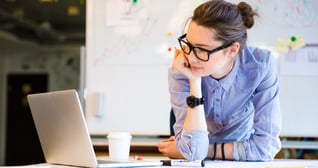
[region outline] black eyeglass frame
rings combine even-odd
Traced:
[[[178,41],[180,46],[182,50],[185,54],[189,54],[193,51],[196,58],[204,62],[205,62],[209,61],[210,55],[211,54],[221,50],[227,48],[233,44],[233,42],[227,42],[216,48],[212,50],[208,50],[200,47],[195,47],[190,43],[184,40],[183,40],[186,36],[188,34],[184,34],[178,38]],[[206,51],[208,55],[206,56],[208,56],[206,60],[199,57],[197,55],[196,51],[193,49],[197,48],[201,50]],[[188,51],[190,52],[185,52],[182,45],[182,42],[188,45],[190,50]]]

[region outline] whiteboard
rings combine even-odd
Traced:
[[[318,124],[316,124],[318,115],[318,45],[316,44],[311,46],[306,46],[300,49],[293,52],[288,53],[280,57],[280,73],[281,101],[281,105],[283,128],[282,135],[287,136],[295,136],[314,137],[318,137]]]
[[[193,9],[204,0],[163,0],[159,1],[141,0],[136,1],[104,0],[87,1],[86,38],[86,71],[85,75],[86,83],[86,97],[85,112],[90,134],[105,134],[111,131],[129,131],[134,134],[169,135],[169,118],[170,106],[168,89],[167,72],[173,58],[173,50],[177,45],[177,39],[184,31],[184,24],[187,18],[192,15]],[[312,0],[301,1],[287,0],[247,0],[260,15],[254,27],[248,31],[248,43],[263,48],[273,50],[277,38],[288,39],[292,36],[301,36],[306,43],[318,43],[318,12],[318,1]],[[314,125],[314,119],[318,117],[318,75],[280,75],[281,91],[281,106],[283,121],[282,136],[318,136],[318,125]],[[280,64],[280,54],[276,53],[278,69]],[[230,0],[236,4],[239,0]]]

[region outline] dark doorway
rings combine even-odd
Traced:
[[[7,114],[6,137],[6,165],[23,165],[28,164],[41,163],[45,162],[42,150],[35,127],[29,107],[27,101],[26,95],[32,93],[38,93],[47,91],[48,83],[48,74],[9,74],[7,78],[8,83],[7,86]]]

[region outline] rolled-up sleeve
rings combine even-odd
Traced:
[[[189,84],[187,78],[170,68],[169,71],[169,89],[171,96],[171,102],[175,117],[176,117],[176,122],[174,126],[176,144],[178,149],[185,158],[190,161],[197,160],[203,160],[207,156],[209,143],[208,135],[208,131],[197,131],[187,132],[183,127],[184,118],[185,118],[187,110],[187,106],[185,102],[186,98],[189,93]]]
[[[191,133],[185,132],[187,131],[183,129],[180,136],[178,134],[176,137],[176,141],[178,142],[177,146],[178,150],[182,153],[185,158],[190,161],[198,160],[202,160],[206,158],[208,151],[209,142],[208,137],[208,132],[206,131],[192,131]]]

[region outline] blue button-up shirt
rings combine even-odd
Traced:
[[[186,97],[189,96],[189,82],[187,78],[174,70],[169,68],[169,90],[171,97],[171,102],[174,113],[176,117],[176,121],[174,128],[177,147],[186,159],[191,160],[203,159],[207,156],[209,144],[220,143],[234,143],[234,149],[233,156],[235,160],[264,161],[273,159],[281,147],[279,136],[281,128],[281,117],[279,103],[279,84],[277,70],[274,58],[269,51],[250,47],[246,47],[237,57],[235,64],[231,72],[224,78],[220,80],[216,80],[208,76],[202,78],[202,94],[205,100],[204,105],[207,127],[207,131],[199,131],[187,132],[182,128],[187,111]]]

